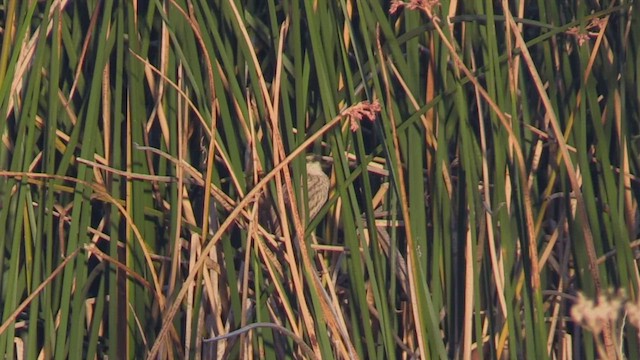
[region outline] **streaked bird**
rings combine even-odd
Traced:
[[[329,177],[325,174],[319,161],[315,160],[313,156],[308,156],[306,165],[307,179],[307,196],[309,212],[309,220],[313,219],[324,205],[328,198],[330,183]],[[275,199],[267,201],[264,205],[261,218],[261,222],[277,236],[282,236],[279,218],[284,215],[279,216],[275,204]],[[285,205],[290,204],[289,196],[283,184],[282,190]],[[298,207],[302,218],[304,216],[304,208]]]
[[[324,172],[320,163],[312,156],[308,156],[306,165],[307,179],[307,196],[309,212],[309,220],[314,218],[327,201],[330,187],[330,179]],[[287,215],[283,213],[278,214],[275,198],[263,197],[260,213],[260,223],[280,240],[283,235],[281,224],[281,220]],[[282,254],[283,249],[276,249],[277,244],[273,249],[268,245],[263,247],[263,254],[273,265],[278,273],[282,276],[284,271],[276,254]],[[285,206],[289,206],[291,202],[283,183],[283,187],[278,190],[283,192]],[[302,218],[304,218],[304,208],[297,206]],[[288,221],[285,217],[283,221]],[[272,246],[276,245],[272,243]]]
[[[319,162],[317,161],[308,161],[306,165],[307,175],[307,186],[308,196],[309,218],[310,220],[314,218],[326,202],[328,198],[330,183],[329,177],[324,172]]]

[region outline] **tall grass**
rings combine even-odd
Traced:
[[[607,2],[348,1],[30,1],[6,0],[0,5],[2,46],[0,57],[0,250],[0,352],[7,358],[400,358],[638,358],[638,237],[640,70],[638,10],[631,1]],[[333,184],[329,199],[315,218],[308,217],[305,154],[319,154]]]

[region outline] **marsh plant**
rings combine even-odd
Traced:
[[[245,0],[86,0],[2,0],[0,6],[0,353],[7,359],[63,358],[158,359],[207,358],[426,359],[430,358],[539,359],[640,358],[638,332],[638,281],[640,101],[638,5],[631,1]]]

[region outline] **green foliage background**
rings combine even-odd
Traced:
[[[629,304],[638,302],[639,167],[640,70],[638,6],[630,1],[411,1],[200,1],[196,0],[140,1],[5,1],[0,2],[2,49],[0,56],[0,352],[7,358],[323,358],[552,358],[640,357],[637,324],[626,307],[598,308],[603,329],[569,318],[577,294]],[[306,220],[305,154],[322,155],[333,183],[330,198],[316,218]],[[268,197],[273,199],[284,234],[276,238],[256,220]],[[237,330],[236,337],[203,341]]]

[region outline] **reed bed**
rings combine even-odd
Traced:
[[[0,55],[0,315],[0,352],[5,358],[166,359],[198,358],[423,359],[435,358],[534,359],[639,358],[640,298],[638,294],[640,95],[640,30],[637,4],[627,0],[608,2],[560,1],[498,2],[417,0],[401,1],[217,1],[186,0],[122,1],[6,0],[0,3],[2,48]],[[318,206],[307,187],[307,158],[313,153],[331,182],[327,201]]]

